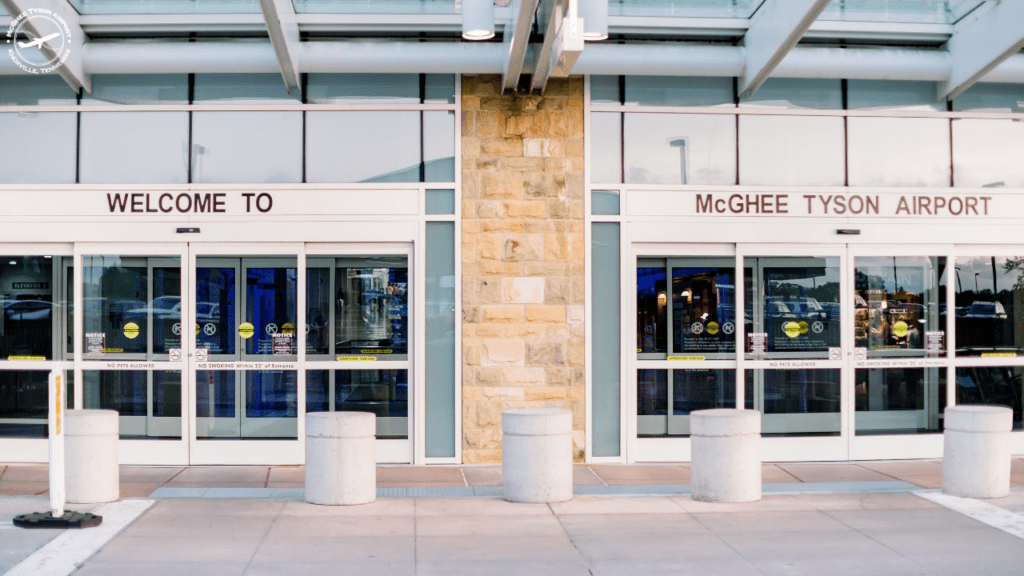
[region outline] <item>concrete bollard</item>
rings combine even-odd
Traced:
[[[502,482],[504,499],[514,502],[529,502],[536,503],[561,502],[571,500],[573,495],[572,447],[571,433],[572,427],[572,413],[567,409],[521,409],[504,411],[502,415]]]
[[[68,503],[83,504],[113,502],[119,500],[119,413],[113,410],[67,410],[65,414],[65,498]]]
[[[358,412],[325,412],[321,413],[307,413],[305,417],[306,440],[305,453],[305,501],[313,504],[330,505],[353,505],[374,502],[376,498],[376,458],[375,445],[376,417],[374,413]]]
[[[709,502],[753,502],[761,499],[761,412],[753,410],[727,409],[706,409],[692,412],[690,416],[691,430],[691,493],[694,500]]]
[[[1009,495],[1011,467],[1011,448],[1012,410],[1004,407],[988,406],[957,406],[945,408],[944,455],[942,473],[942,493],[965,498],[1001,498]]]

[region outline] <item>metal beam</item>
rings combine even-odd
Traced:
[[[91,75],[86,72],[83,63],[84,46],[86,37],[79,23],[79,16],[64,0],[0,0],[0,4],[14,20],[21,15],[27,16],[22,30],[34,36],[30,44],[34,42],[47,61],[55,61],[48,68],[60,63],[55,70],[77,94],[81,89],[91,93]]]
[[[524,64],[535,14],[539,0],[513,0],[510,13],[514,19],[510,26],[506,26],[503,36],[503,50],[506,55],[502,77],[502,91],[513,91],[517,88]]]
[[[583,23],[578,14],[577,0],[542,0],[537,16],[538,24],[544,32],[544,41],[537,55],[534,72],[531,81],[531,89],[542,92],[546,86],[548,79],[553,75],[564,77],[568,76],[573,66],[583,49]]]
[[[745,67],[743,75],[739,77],[738,94],[751,94],[759,88],[775,68],[799,40],[828,4],[830,0],[767,0],[755,14],[744,37],[743,44],[745,51]]]
[[[301,92],[301,86],[298,57],[300,39],[299,30],[293,5],[291,0],[259,0],[261,9],[275,54],[278,61],[287,91],[291,93],[293,86]]]
[[[972,21],[965,21],[955,26],[953,35],[946,45],[952,62],[949,80],[937,84],[938,97],[952,100],[1009,57],[1024,49],[1024,2],[1017,0],[1006,0],[996,3],[988,3],[991,7]]]

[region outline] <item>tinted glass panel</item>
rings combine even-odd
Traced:
[[[1024,416],[1022,416],[1022,399],[1024,392],[1022,384],[1023,367],[965,367],[956,369],[956,404],[980,404],[1010,407],[1013,412],[1013,430],[1024,430]]]
[[[81,114],[81,157],[80,180],[83,183],[186,183],[188,179],[189,114],[185,112],[97,112]]]
[[[626,182],[649,184],[734,184],[736,177],[736,120],[734,116],[721,115],[649,114],[635,113],[625,115],[625,158]]]
[[[60,306],[54,304],[53,258],[39,256],[0,256],[0,304],[2,311],[0,318],[0,360],[13,359],[51,359],[54,345],[53,336],[54,318],[63,316]]]
[[[302,112],[221,112],[193,111],[193,147],[192,151],[193,183],[271,183],[302,182],[302,145],[303,125]]]
[[[597,183],[622,183],[622,115],[617,113],[592,113],[591,118],[591,156],[590,160],[591,172],[591,181]]]
[[[307,112],[307,182],[419,182],[421,168],[420,111],[358,111],[328,112]],[[452,146],[449,151],[444,134],[438,133],[431,147],[433,163],[437,165],[437,178],[444,181],[453,180],[453,172],[448,178],[447,166],[453,154],[453,128],[442,128],[432,123],[432,129],[441,132],[448,129]],[[442,120],[448,118],[448,112],[439,112],[435,119]]]
[[[851,186],[887,186],[950,187],[950,144],[949,119],[911,118],[872,118],[850,117],[848,121],[849,182]]]
[[[42,438],[47,436],[48,371],[0,371],[0,437],[23,437]]]
[[[924,356],[929,331],[945,340],[945,257],[891,257],[856,257],[855,262],[855,346],[868,348],[868,356]]]
[[[1024,187],[1024,163],[1012,159],[1024,158],[1024,121],[1006,119],[953,119],[952,124],[954,185],[960,187],[986,187],[990,188],[1015,187]]]
[[[1024,351],[1024,311],[1022,307],[1024,294],[1024,257],[957,257],[955,275],[956,352],[958,356],[1016,356]],[[945,321],[945,311],[943,307],[941,320]]]
[[[739,117],[739,174],[740,184],[755,185],[818,185],[843,186],[845,179],[845,135],[843,118],[832,117],[746,116]]]
[[[840,369],[822,369],[810,370],[796,369],[792,370],[746,370],[748,390],[754,393],[754,406],[763,411],[762,426],[764,436],[835,436],[840,434]]]
[[[29,183],[52,184],[74,183],[76,179],[77,151],[77,114],[73,112],[19,113],[0,113],[0,148],[3,152],[0,156],[0,183]]]
[[[733,79],[728,77],[678,77],[656,76],[625,76],[625,105],[654,106],[696,106],[735,107],[734,98]]]
[[[667,317],[667,272],[665,266],[651,267],[640,265],[637,270],[637,353],[667,353],[667,336],[668,332]]]
[[[735,353],[735,268],[725,267],[719,268],[673,267],[671,295],[673,338],[671,353],[691,354],[710,353]]]
[[[377,438],[408,438],[408,370],[312,370],[306,372],[307,403],[306,412],[345,411],[369,412],[376,415]]]
[[[856,406],[855,427],[857,435],[918,433],[942,431],[940,417],[946,405],[946,387],[945,368],[890,368],[886,369],[859,369],[855,371],[855,382]]]

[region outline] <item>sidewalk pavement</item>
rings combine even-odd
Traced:
[[[514,575],[761,575],[1020,575],[1024,569],[1024,489],[1016,489],[1004,500],[971,501],[1002,520],[984,522],[933,501],[941,473],[941,461],[766,465],[764,499],[751,504],[712,504],[695,502],[687,494],[638,495],[689,483],[688,466],[576,466],[577,496],[570,502],[549,505],[508,503],[496,497],[381,497],[373,504],[344,507],[315,506],[294,498],[148,498],[155,503],[85,561],[75,575],[179,574],[219,576],[277,574]],[[136,490],[228,488],[293,489],[301,485],[302,467],[122,468],[122,487],[133,484]],[[3,523],[15,514],[48,508],[42,496],[0,496],[0,574],[30,554],[34,559],[62,539],[70,539],[89,530],[62,532],[18,530]],[[451,489],[500,484],[500,467],[468,466],[460,467],[380,467],[378,477],[381,491],[393,488]],[[8,465],[0,478],[0,489],[35,489],[45,468]],[[628,487],[633,494],[614,496],[579,495],[586,486]],[[1024,462],[1014,459],[1014,484],[1024,479]],[[842,491],[823,493],[820,488],[840,486]],[[790,494],[772,493],[773,486]]]

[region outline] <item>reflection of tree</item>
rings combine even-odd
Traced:
[[[1015,271],[1019,274],[1013,284],[1013,291],[1024,290],[1024,257],[1009,257],[1003,264],[1003,270],[1008,276]]]

